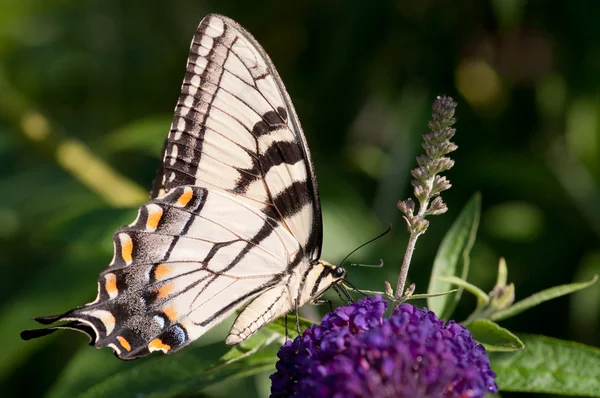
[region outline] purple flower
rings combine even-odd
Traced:
[[[482,397],[488,393],[496,392],[495,376],[483,346],[476,343],[467,329],[451,320],[446,324],[437,318],[433,312],[407,304],[400,305],[389,318],[382,318],[388,304],[378,296],[366,298],[345,307],[340,307],[323,318],[321,325],[313,325],[293,341],[287,341],[279,350],[276,371],[272,376],[271,397],[332,397],[336,398],[367,397],[397,397],[401,398],[458,397],[463,398]]]

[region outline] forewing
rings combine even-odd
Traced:
[[[165,149],[162,170],[163,188],[168,191],[178,186],[189,185],[203,186],[231,193],[261,209],[266,214],[281,221],[303,247],[308,258],[319,259],[322,237],[321,213],[317,187],[308,148],[294,109],[285,88],[265,51],[247,31],[230,19],[216,15],[208,15],[200,24],[192,41],[183,84]]]
[[[115,254],[110,266],[101,273],[98,282],[98,296],[95,301],[59,316],[38,318],[44,324],[69,320],[67,327],[88,333],[97,348],[111,346],[121,359],[133,359],[157,350],[170,353],[181,349],[252,298],[282,283],[289,263],[301,252],[297,242],[277,220],[268,218],[264,213],[223,192],[196,187],[185,186],[173,189],[166,194],[148,202],[141,207],[137,218],[131,225],[118,229],[114,236]],[[258,231],[262,230],[269,224],[270,232],[257,243]],[[35,337],[49,332],[43,331],[27,331],[24,337]]]

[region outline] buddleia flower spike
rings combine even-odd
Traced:
[[[455,161],[445,156],[459,147],[449,140],[455,135],[455,129],[451,127],[455,123],[454,114],[457,104],[451,97],[439,96],[432,105],[432,120],[427,124],[431,132],[423,136],[423,144],[426,154],[417,157],[417,162],[419,166],[411,171],[414,194],[419,203],[418,209],[415,213],[415,201],[410,198],[398,202],[398,207],[403,213],[410,236],[401,269],[396,289],[396,298],[400,299],[404,294],[404,288],[411,259],[418,237],[426,231],[429,225],[428,216],[443,214],[448,210],[440,195],[444,191],[451,187],[449,180],[439,174],[453,167]]]

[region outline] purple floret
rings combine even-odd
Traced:
[[[332,397],[336,398],[369,397],[427,398],[432,397],[450,397],[473,398],[497,391],[494,372],[490,368],[490,363],[483,346],[476,343],[467,328],[452,321],[445,324],[433,312],[407,304],[400,305],[388,319],[383,317],[388,304],[378,296],[366,298],[345,307],[340,307],[323,318],[321,325],[313,325],[293,341],[287,341],[279,350],[276,371],[272,376],[271,397]]]

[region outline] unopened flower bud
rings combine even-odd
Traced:
[[[422,181],[428,178],[426,177],[427,172],[423,167],[419,167],[411,170],[411,175],[417,180]]]
[[[393,289],[391,285],[388,281],[384,281],[385,289],[385,294],[391,297],[394,297],[394,294]]]
[[[419,235],[425,232],[427,229],[429,225],[429,221],[425,219],[419,218],[421,219],[416,219],[412,226],[412,229],[411,233]]]
[[[490,302],[489,306],[495,310],[501,310],[509,307],[514,302],[515,296],[515,292],[514,283],[509,284],[504,286],[495,286],[490,295]]]
[[[441,197],[438,196],[432,201],[427,212],[425,213],[428,215],[437,215],[445,213],[448,209],[446,205],[443,201]]]
[[[403,201],[399,201],[398,203],[398,207],[402,212],[403,213],[409,216],[412,216],[414,210],[415,204],[413,200],[409,198],[409,199]]]
[[[417,180],[413,180],[412,183],[414,187],[414,194],[417,199],[422,202],[426,197],[427,196],[425,192],[424,188],[421,184],[421,182]]]
[[[420,155],[422,156],[417,156],[416,159],[419,166],[424,167],[432,160],[427,156],[425,155]]]
[[[438,160],[439,169],[440,171],[439,172],[447,171],[448,170],[454,166],[454,161],[451,159],[447,157],[442,157],[442,158]]]
[[[432,195],[436,195],[450,188],[451,186],[450,182],[444,177],[442,176],[436,175],[433,185],[432,190]]]

